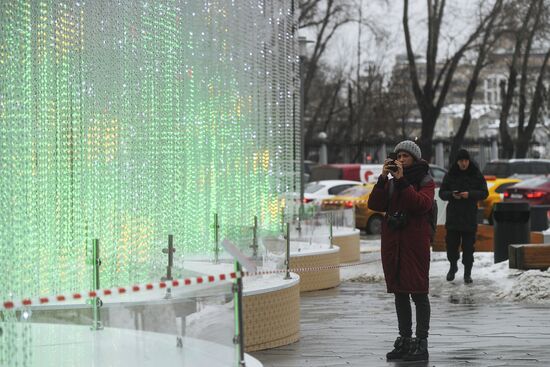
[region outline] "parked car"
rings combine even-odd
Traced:
[[[510,159],[508,160],[494,160],[486,164],[482,171],[485,176],[493,176],[497,178],[504,178],[512,176],[521,177],[550,174],[550,160],[540,159]]]
[[[503,196],[505,201],[520,201],[527,202],[531,205],[544,205],[550,204],[550,177],[544,176],[538,176],[518,183],[506,189]]]
[[[504,195],[505,190],[510,187],[522,181],[518,178],[499,178],[486,176],[488,191],[488,195],[486,199],[478,202],[478,207],[483,209],[483,218],[487,220],[491,224],[493,224],[493,213],[494,205],[499,202],[503,201]]]
[[[306,204],[311,203],[320,205],[322,200],[323,199],[330,198],[353,186],[361,185],[361,183],[357,181],[347,180],[324,180],[320,181],[311,182],[307,183],[304,188],[304,203]]]
[[[306,183],[310,181],[311,171],[312,167],[316,166],[317,164],[318,163],[308,160],[306,160],[303,162],[304,166],[304,182]]]
[[[441,186],[444,177],[447,172],[448,171],[444,168],[434,164],[430,164],[429,166],[430,166],[429,172],[433,179],[436,186],[437,187]]]
[[[351,187],[342,192],[338,195],[332,198],[323,200],[321,206],[322,210],[331,210],[347,208],[354,208],[355,214],[356,227],[365,230],[370,234],[380,234],[381,230],[384,213],[370,210],[367,205],[369,196],[374,186],[374,183],[370,183]]]
[[[316,181],[323,180],[351,180],[360,181],[364,183],[375,183],[382,172],[383,164],[327,164],[329,165],[314,166],[311,171],[311,179]],[[435,182],[436,186],[440,186],[447,171],[448,170],[434,164],[430,164],[429,171]]]
[[[310,181],[331,180],[346,180],[361,181],[361,164],[328,164],[326,165],[322,165],[316,166],[311,168]]]

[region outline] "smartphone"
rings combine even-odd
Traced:
[[[389,170],[393,172],[397,172],[398,170],[397,165],[393,162],[393,164],[389,164],[388,167]],[[392,159],[390,160],[395,161],[397,158],[397,153],[393,152],[390,152],[388,155],[388,159]]]

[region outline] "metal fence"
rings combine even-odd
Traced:
[[[328,163],[382,163],[389,151],[390,153],[398,142],[377,143],[367,144],[327,144],[328,158]],[[484,140],[482,141],[465,141],[462,147],[468,151],[474,161],[477,163],[482,170],[486,163],[500,155],[500,150],[495,140]],[[447,169],[451,148],[451,141],[434,141],[434,150],[431,162]],[[309,152],[307,159],[317,161],[320,146],[310,146],[308,150]]]

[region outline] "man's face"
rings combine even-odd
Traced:
[[[469,166],[470,162],[468,159],[461,159],[456,162],[461,170],[467,170]]]
[[[397,160],[401,162],[403,166],[403,167],[407,167],[413,164],[414,160],[413,156],[409,154],[410,153],[404,151],[400,151],[397,155]]]

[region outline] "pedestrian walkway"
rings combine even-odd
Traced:
[[[306,293],[301,295],[301,337],[299,342],[283,347],[252,353],[266,367],[291,367],[390,366],[470,366],[475,367],[504,366],[550,366],[550,309],[546,306],[537,306],[518,303],[497,303],[484,299],[482,280],[476,280],[477,286],[470,293],[462,291],[458,294],[453,291],[453,285],[443,280],[432,282],[432,286],[438,289],[437,296],[431,296],[432,316],[429,342],[430,362],[386,362],[385,355],[391,348],[397,334],[395,313],[392,294],[386,294],[384,282],[343,282],[338,288]],[[377,257],[376,253],[365,256]]]

